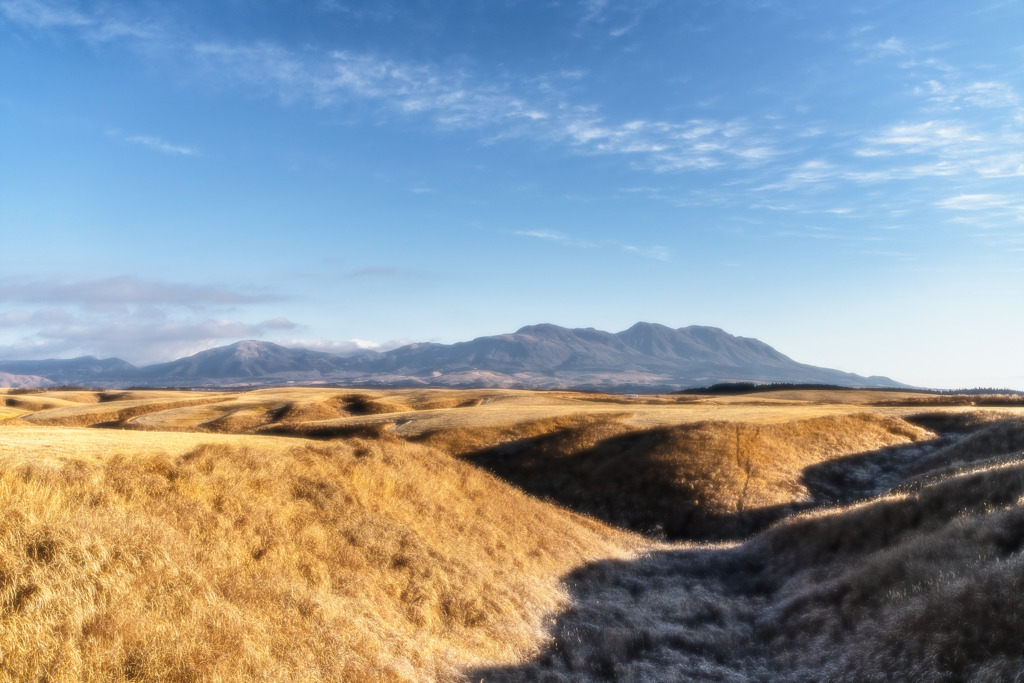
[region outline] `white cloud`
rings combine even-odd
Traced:
[[[1021,103],[1020,98],[1012,87],[1006,83],[992,82],[977,82],[969,85],[963,91],[963,98],[969,103],[977,106],[993,108],[1008,107],[1019,107]]]
[[[990,193],[979,193],[975,194],[962,194],[937,201],[935,206],[957,214],[948,222],[960,224],[971,231],[976,238],[989,247],[1002,249],[1019,247],[1024,241],[1024,233],[1020,230],[1024,224],[1024,200],[1018,196]]]
[[[774,190],[792,190],[803,187],[816,185],[835,180],[840,174],[835,165],[830,162],[820,159],[805,161],[787,173],[782,180],[757,187],[757,191]]]
[[[203,43],[193,46],[193,54],[209,71],[217,76],[261,87],[286,101],[306,99],[320,108],[361,100],[377,101],[394,111],[409,115],[426,115],[443,127],[476,127],[544,120],[549,114],[509,92],[507,87],[475,83],[468,75],[457,72],[444,72],[428,65],[404,63],[372,55],[339,50],[327,52],[309,51],[297,53],[272,44],[236,45],[217,43]]]
[[[167,305],[200,308],[212,306],[226,306],[271,301],[279,298],[269,293],[243,293],[217,287],[155,281],[132,276],[118,276],[109,278],[76,280],[53,278],[0,278],[0,301],[27,303],[51,303],[96,308],[131,305]]]
[[[189,156],[194,156],[200,153],[194,148],[169,143],[158,137],[152,136],[135,135],[123,138],[127,142],[140,145],[166,154]]]
[[[661,0],[580,0],[580,10],[582,14],[579,23],[581,27],[592,26],[601,26],[611,38],[619,38],[629,33],[639,25],[645,14],[658,4]]]
[[[941,208],[959,211],[973,211],[1014,208],[1019,209],[1024,205],[1019,197],[1014,197],[998,194],[962,194],[955,197],[951,197],[938,202],[935,204]]]
[[[71,324],[76,318],[64,309],[52,308],[39,310],[13,310],[0,312],[0,328],[7,327],[20,327],[62,324]]]
[[[580,4],[584,14],[582,18],[584,22],[597,20],[602,16],[609,6],[609,0],[582,0]]]
[[[865,166],[858,170],[849,170],[843,177],[859,182],[881,182],[890,180],[935,177],[973,176],[983,178],[1002,178],[1024,176],[1024,134],[1005,126],[992,126],[984,127],[953,120],[931,120],[918,123],[893,125],[863,139],[863,145],[854,151],[854,156],[866,160],[885,161],[884,168]],[[929,161],[921,162],[921,157],[930,157]],[[916,157],[915,161],[907,161],[907,157]]]
[[[648,246],[638,246],[626,244],[613,240],[606,240],[598,242],[574,238],[558,232],[543,230],[530,230],[526,231],[517,231],[512,234],[552,242],[566,246],[582,249],[613,248],[648,258],[664,261],[670,260],[671,252],[667,247],[658,245]]]
[[[362,278],[364,277],[387,278],[420,278],[429,277],[429,274],[418,270],[400,267],[383,265],[376,266],[368,266],[355,269],[349,272],[350,276]]]
[[[983,141],[983,136],[968,130],[964,125],[955,122],[943,121],[928,121],[915,124],[903,124],[891,126],[884,130],[878,135],[867,139],[867,143],[885,148],[880,153],[922,153],[955,146],[962,146],[968,143]]]
[[[957,110],[968,106],[986,108],[1021,108],[1021,98],[1013,87],[1008,83],[996,81],[978,81],[965,83],[958,81],[963,78],[955,73],[948,76],[945,81],[932,79],[914,89],[914,94],[923,95],[929,101],[951,109]]]
[[[53,5],[35,0],[4,0],[0,5],[0,12],[11,22],[39,29],[59,27],[86,27],[95,24],[94,20],[67,6]]]
[[[0,358],[41,358],[91,354],[122,357],[132,362],[153,362],[172,359],[223,343],[294,329],[298,326],[286,317],[280,316],[253,323],[226,316],[241,307],[273,302],[281,297],[259,291],[246,293],[218,287],[155,281],[132,276],[121,276],[98,279],[18,278],[0,278],[0,300],[6,310],[0,314]]]
[[[670,260],[671,252],[667,247],[657,245],[649,247],[640,247],[629,245],[622,245],[622,250],[648,258],[662,261],[666,261]]]
[[[908,50],[905,44],[900,40],[894,37],[890,37],[886,40],[878,43],[874,45],[874,49],[877,54],[884,55],[902,55],[907,54]]]
[[[294,49],[268,42],[232,43],[194,40],[181,31],[168,31],[162,41],[220,83],[257,90],[283,101],[321,107],[370,107],[369,118],[403,117],[440,129],[475,130],[483,142],[528,138],[544,144],[560,144],[576,154],[618,156],[634,168],[661,173],[757,171],[759,190],[826,192],[841,186],[927,178],[1003,178],[1024,176],[1024,118],[1015,89],[994,75],[972,79],[934,60],[914,61],[913,66],[932,70],[914,91],[920,98],[923,120],[896,122],[859,137],[859,146],[850,149],[850,131],[826,130],[819,120],[812,125],[759,118],[666,120],[636,118],[613,121],[598,106],[572,101],[569,88],[552,85],[585,76],[582,72],[553,72],[528,78],[494,77],[469,70],[391,59],[376,53],[320,49],[312,45]],[[86,38],[99,35],[127,38],[153,29],[143,22],[115,18],[101,8],[88,15],[68,4],[35,0],[0,0],[0,9],[11,22],[37,29],[78,31]],[[655,3],[612,0],[582,0],[574,6],[586,25],[614,31],[646,13]],[[923,51],[894,36],[869,40],[870,28],[856,36],[857,48],[877,56],[905,56]],[[134,135],[123,139],[168,154],[195,155],[199,150],[154,136]],[[964,107],[988,109],[1001,117],[1009,107],[1013,121],[969,121],[949,112]],[[795,162],[809,137],[814,137],[817,158]],[[548,240],[592,248],[594,244],[549,236]],[[747,188],[756,183],[753,174],[737,181]],[[331,12],[345,9],[336,2],[322,6]],[[935,105],[947,109],[936,117]],[[734,195],[724,203],[741,202]]]
[[[222,343],[297,328],[295,323],[281,316],[253,324],[231,317],[209,317],[211,312],[229,313],[240,307],[275,301],[280,297],[257,292],[244,294],[218,287],[151,281],[132,276],[88,280],[8,278],[0,279],[0,300],[7,308],[0,316],[0,358],[37,358],[92,354],[121,356],[132,362],[147,362],[171,359]]]
[[[283,317],[277,317],[260,323],[258,327],[262,329],[293,329],[298,327],[295,323]]]
[[[372,103],[381,107],[374,113],[423,118],[441,129],[488,130],[483,139],[490,141],[525,137],[568,144],[577,153],[625,156],[639,167],[660,172],[756,167],[764,165],[782,154],[772,136],[752,130],[744,121],[697,120],[682,122],[635,120],[619,123],[605,119],[596,106],[568,102],[561,87],[551,87],[551,80],[579,79],[581,73],[564,71],[527,79],[488,79],[463,70],[443,69],[431,64],[404,62],[369,53],[306,47],[296,51],[270,42],[233,43],[189,40],[183,32],[112,17],[98,10],[89,15],[57,3],[44,4],[36,0],[4,0],[0,6],[14,23],[35,28],[77,30],[87,39],[123,39],[146,36],[191,60],[206,76],[224,83],[256,88],[287,103],[305,101],[318,108]],[[584,4],[584,14],[589,21],[638,20],[655,2],[627,3],[597,0]],[[126,141],[168,154],[191,156],[199,154],[197,149],[148,135],[123,136]],[[148,43],[135,42],[130,45],[142,52]]]
[[[251,324],[228,318],[194,320],[184,319],[170,319],[157,322],[148,321],[125,315],[114,315],[72,319],[62,323],[34,329],[17,341],[0,346],[0,359],[35,359],[83,355],[116,356],[137,364],[157,362],[175,359],[215,346],[247,338],[263,338],[269,331],[293,327],[290,322],[280,319],[257,324]]]
[[[107,5],[103,10],[92,14],[86,14],[65,3],[36,0],[3,0],[0,4],[0,13],[9,21],[17,25],[37,30],[70,29],[78,31],[87,40],[101,42],[130,38],[151,41],[156,39],[160,32],[154,27],[117,16]]]
[[[564,245],[584,249],[592,249],[598,247],[598,243],[590,241],[570,237],[561,233],[555,231],[541,230],[527,230],[523,231],[516,231],[512,234],[553,242]]]
[[[1024,152],[1008,152],[1000,154],[995,154],[979,160],[976,166],[977,173],[984,178],[997,178],[1024,177]]]
[[[284,346],[294,348],[302,348],[341,355],[347,355],[363,351],[376,351],[381,352],[391,350],[412,343],[411,340],[391,340],[384,342],[378,342],[356,338],[344,340],[293,338],[275,340],[275,342]]]

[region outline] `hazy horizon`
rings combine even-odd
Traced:
[[[1020,301],[1024,301],[1024,48],[1022,3],[870,2],[847,6],[774,2],[688,3],[583,0],[561,3],[352,2],[324,0],[299,7],[275,0],[161,3],[81,0],[0,0],[0,229],[6,258],[0,273],[0,360],[109,356],[147,365],[248,338],[335,352],[427,341],[454,343],[543,322],[620,332],[641,319],[675,328],[698,324],[761,340],[799,362],[937,388],[984,386],[1024,389]]]

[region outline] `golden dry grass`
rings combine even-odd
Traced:
[[[639,540],[533,499],[474,468],[427,449],[395,441],[326,444],[287,439],[172,434],[169,439],[150,433],[0,427],[0,521],[0,669],[7,680],[238,680],[399,680],[452,678],[466,664],[522,659],[543,643],[543,617],[564,605],[565,593],[558,580],[566,571],[603,556],[626,557],[639,547]]]
[[[367,427],[372,431],[383,428],[408,439],[442,431],[491,429],[513,431],[522,425],[555,419],[588,416],[601,420],[620,420],[639,430],[706,421],[778,424],[800,419],[848,415],[867,410],[896,417],[913,414],[921,409],[899,405],[878,408],[879,403],[913,398],[913,394],[871,391],[838,392],[801,390],[749,396],[645,396],[635,400],[616,395],[496,390],[395,389],[351,389],[288,387],[241,392],[135,391],[51,391],[3,396],[7,406],[36,414],[28,420],[56,426],[84,426],[115,422],[122,428],[164,431],[206,431],[226,433],[254,433],[262,431],[318,436],[346,433]],[[976,412],[982,409],[972,407],[946,407],[946,411]],[[1024,408],[1003,408],[1024,415]]]
[[[470,679],[487,681],[700,680],[739,681],[1016,681],[1024,670],[1024,606],[1018,598],[1024,585],[1024,420],[1011,418],[988,426],[943,450],[976,455],[959,461],[964,467],[949,469],[942,457],[932,460],[940,469],[910,480],[894,491],[847,506],[829,507],[794,515],[740,545],[675,548],[626,561],[612,560],[595,563],[571,575],[574,609],[559,616],[550,648],[522,666],[476,669]]]
[[[674,538],[723,538],[746,534],[813,499],[803,479],[807,469],[822,462],[931,439],[934,435],[899,418],[871,413],[854,413],[848,415],[802,419],[784,423],[700,422],[640,431],[627,421],[600,420],[588,415],[529,424],[517,440],[491,430],[468,434],[446,431],[427,436],[424,442],[441,445],[540,497],[555,500],[568,507],[624,527]],[[482,442],[497,444],[474,448]]]
[[[2,421],[19,417],[28,413],[28,411],[14,407],[0,406],[0,421]]]
[[[201,405],[218,402],[225,399],[221,395],[192,392],[149,392],[145,395],[140,396],[129,393],[125,395],[114,394],[107,399],[94,403],[74,403],[41,409],[25,417],[26,421],[39,425],[60,426],[90,426],[111,423],[124,423],[143,415],[193,405]],[[40,400],[49,400],[46,395],[39,395]]]
[[[0,403],[8,407],[16,408],[30,412],[34,412],[75,405],[79,402],[66,399],[62,396],[31,394],[25,395],[6,395]]]
[[[872,573],[889,572],[880,585],[913,592],[911,621],[923,623],[941,599],[963,594],[973,610],[986,599],[965,589],[962,561],[973,547],[988,564],[1017,551],[1016,519],[1024,478],[1001,458],[1024,443],[1018,422],[983,423],[1022,411],[955,407],[918,419],[907,406],[878,407],[876,393],[799,393],[765,398],[624,397],[551,392],[290,388],[240,392],[46,392],[0,395],[0,519],[0,680],[440,680],[556,677],[652,680],[698,678],[807,680],[830,669],[802,649],[807,642],[866,678],[894,672],[865,630],[830,643],[767,628],[764,619],[793,618],[834,631],[849,619],[878,618],[895,634],[901,614],[879,611],[877,595],[850,610],[825,599],[842,556],[846,583],[867,596]],[[691,538],[739,537],[785,516],[790,518],[735,550],[662,544],[613,527]],[[956,542],[966,549],[926,578],[942,588],[922,603],[911,578],[917,565]],[[906,475],[905,490],[853,507],[826,507],[815,513],[791,516],[841,489],[876,496]],[[973,433],[931,446],[932,433],[918,425],[961,424]],[[992,586],[1015,586],[1004,566],[985,565]],[[694,644],[685,658],[644,659],[649,652],[680,652]],[[982,670],[969,658],[954,665],[966,675]],[[1020,623],[1012,613],[1003,621],[1014,635]],[[793,661],[766,655],[768,642]]]

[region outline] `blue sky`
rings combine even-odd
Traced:
[[[679,327],[702,323],[760,339],[800,361],[936,387],[1024,385],[1024,1],[723,2],[650,0],[475,1],[207,0],[203,2],[0,0],[0,359],[117,355],[135,363],[156,362],[248,337],[335,351],[429,340],[452,342],[541,322],[618,331],[641,319]]]

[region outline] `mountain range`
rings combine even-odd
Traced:
[[[855,387],[906,387],[887,377],[860,375],[798,363],[757,339],[737,337],[715,327],[693,326],[674,329],[658,324],[639,322],[625,331],[612,333],[589,328],[570,329],[550,324],[526,326],[515,332],[451,344],[415,343],[385,352],[364,351],[344,356],[304,349],[289,348],[265,341],[242,341],[169,362],[139,368],[118,358],[100,359],[91,356],[71,359],[28,361],[0,361],[0,386],[81,385],[114,388],[133,386],[220,387],[289,384],[333,384],[375,386],[489,387],[536,389],[571,389],[613,391],[666,391],[725,382],[775,382],[828,384]]]

